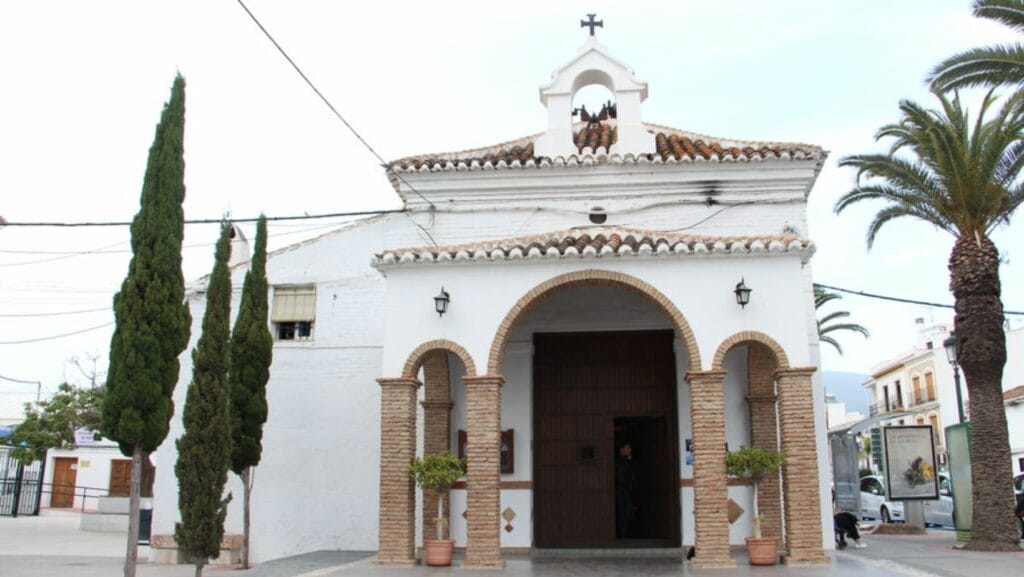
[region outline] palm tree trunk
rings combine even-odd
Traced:
[[[958,343],[957,357],[965,377],[970,403],[973,504],[971,539],[965,548],[974,550],[997,551],[1020,551],[1014,522],[1011,459],[1002,391],[1002,379],[1006,356],[1003,307],[1000,298],[999,261],[997,248],[987,237],[962,235],[955,243],[949,262],[951,278],[950,285],[955,301],[955,327]]]

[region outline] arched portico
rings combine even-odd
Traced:
[[[452,405],[450,383],[453,370],[465,370],[464,381],[476,375],[475,363],[465,347],[449,339],[435,339],[418,346],[409,356],[403,368],[401,377],[378,379],[382,389],[381,402],[380,522],[378,564],[407,565],[415,563],[415,490],[407,469],[416,452],[416,401],[418,389],[424,386],[424,399],[421,403],[424,413],[424,452],[428,454],[450,451]],[[434,490],[423,490],[423,535],[432,535],[438,495]],[[462,367],[453,367],[449,361],[450,354],[460,359]],[[447,499],[444,505],[444,514],[451,514]],[[422,369],[423,380],[418,380]]]
[[[815,367],[792,367],[783,348],[771,336],[755,331],[743,331],[726,338],[717,349],[712,362],[713,369],[721,371],[726,354],[738,347],[746,347],[747,383],[747,399],[750,423],[751,446],[782,451],[786,457],[780,486],[778,478],[767,479],[760,484],[758,496],[759,512],[763,516],[762,531],[764,535],[784,537],[789,560],[800,562],[821,562],[826,560],[821,545],[817,452],[814,434],[812,375]]]
[[[531,311],[554,296],[575,288],[588,287],[606,287],[637,296],[663,315],[672,327],[681,347],[678,370],[700,369],[701,361],[696,339],[688,322],[674,302],[652,285],[633,276],[606,270],[589,269],[560,275],[541,283],[525,293],[508,311],[496,329],[490,350],[487,373],[491,378],[500,379],[505,357],[505,351],[516,328]],[[481,559],[501,558],[497,530],[500,526],[497,504],[499,497],[497,470],[490,467],[484,471],[474,472],[470,450],[468,539],[467,544],[467,565],[471,557]],[[725,529],[714,534],[713,538],[720,541],[724,556],[728,559],[728,524],[725,508],[709,500],[697,498],[697,507],[704,518],[716,518],[719,526]],[[698,495],[703,495],[707,486],[716,485],[725,488],[726,482],[723,460],[722,467],[709,466],[695,488]],[[501,392],[499,387],[487,391],[489,401],[495,403],[482,412],[488,414],[501,415]],[[474,499],[495,504],[493,508],[488,505],[486,518],[478,510],[479,520],[474,524]],[[498,427],[496,422],[494,427],[487,430],[487,438],[480,441],[497,448]],[[474,545],[474,534],[484,536],[493,544],[486,551]],[[729,563],[714,556],[710,545],[703,564],[720,565]],[[724,438],[724,420],[719,418],[720,437]],[[483,493],[487,486],[487,499],[473,493]],[[467,384],[467,390],[472,400],[473,390]],[[474,442],[471,431],[469,441],[471,448]],[[698,541],[707,542],[700,535],[698,530]],[[484,475],[480,480],[474,479],[476,474]],[[695,443],[700,434],[695,431]],[[473,411],[473,400],[468,404]]]
[[[596,269],[590,269],[557,276],[536,286],[520,298],[507,313],[497,328],[489,353],[488,374],[499,374],[509,336],[512,330],[522,317],[538,304],[558,292],[579,286],[588,285],[606,286],[623,289],[637,294],[648,300],[660,309],[671,321],[678,337],[685,348],[690,370],[699,370],[701,363],[700,355],[695,336],[688,322],[681,312],[670,299],[655,287],[635,277],[623,273]]]

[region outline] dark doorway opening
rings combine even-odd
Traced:
[[[534,334],[534,466],[533,477],[534,545],[539,548],[677,547],[680,543],[679,464],[675,359],[672,331],[634,331],[622,332]],[[629,438],[634,447],[636,460],[635,517],[625,538],[616,537],[616,509],[615,468],[619,441]]]
[[[654,543],[660,540],[672,541],[678,529],[678,495],[679,491],[677,450],[676,433],[668,416],[623,417],[614,419],[614,449],[618,460],[616,468],[616,532],[618,540],[642,540]],[[623,506],[627,501],[630,507]]]

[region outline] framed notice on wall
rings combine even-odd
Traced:
[[[906,426],[884,427],[883,432],[885,455],[885,471],[888,500],[938,500],[938,485],[936,473],[936,462],[932,428],[929,424],[921,426]]]

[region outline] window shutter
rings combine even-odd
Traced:
[[[315,317],[316,294],[315,287],[275,287],[271,322],[308,321],[313,321]]]

